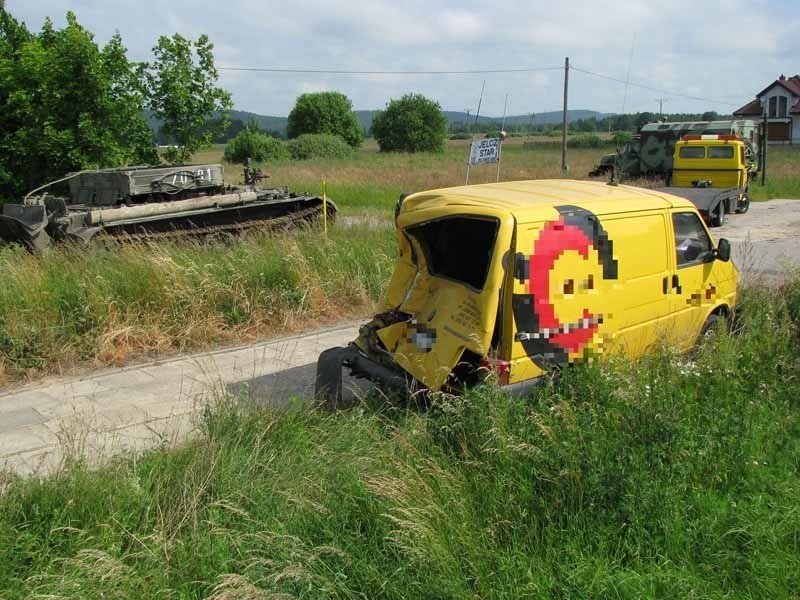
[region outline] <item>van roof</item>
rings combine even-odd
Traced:
[[[403,203],[403,213],[419,210],[460,206],[488,207],[511,213],[519,220],[525,221],[555,206],[569,205],[587,209],[596,214],[650,210],[678,207],[694,208],[693,204],[687,200],[656,190],[624,185],[610,185],[604,182],[558,179],[545,180],[512,181],[500,183],[463,186],[426,191],[410,195]]]

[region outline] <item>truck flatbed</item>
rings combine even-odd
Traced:
[[[731,213],[737,211],[741,192],[738,188],[728,188],[724,189],[708,187],[661,187],[658,191],[667,193],[687,199],[695,205],[709,226],[714,227],[722,225],[725,213]]]

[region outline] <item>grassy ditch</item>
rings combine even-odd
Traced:
[[[205,244],[199,242],[112,244],[87,250],[59,248],[41,259],[13,247],[0,250],[0,382],[65,368],[78,363],[119,364],[136,354],[173,352],[290,331],[321,322],[366,315],[378,299],[393,267],[396,241],[388,225],[376,227],[359,226],[334,228],[326,240],[319,231],[294,232],[286,235],[255,235],[227,243]]]
[[[660,354],[634,364],[610,363],[581,367],[526,399],[510,399],[491,387],[477,390],[464,398],[436,397],[428,410],[387,406],[375,400],[344,413],[258,411],[233,401],[207,413],[201,436],[181,449],[153,451],[138,460],[122,459],[97,472],[77,464],[42,482],[9,478],[0,500],[0,588],[5,598],[53,597],[266,598],[462,598],[581,597],[650,598],[795,597],[800,583],[800,418],[800,327],[800,280],[775,293],[754,288],[745,293],[736,335],[722,334],[693,357]]]

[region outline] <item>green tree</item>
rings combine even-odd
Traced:
[[[373,120],[372,131],[382,151],[419,152],[417,151],[438,152],[444,151],[447,132],[447,122],[439,104],[419,94],[408,94],[401,98],[391,100],[385,110],[377,112]]]
[[[185,162],[197,150],[210,144],[213,138],[227,129],[232,102],[230,94],[217,86],[218,74],[214,62],[213,45],[204,33],[194,42],[174,33],[172,37],[161,36],[153,49],[155,61],[143,67],[148,96],[148,105],[156,117],[162,121],[162,128],[165,135],[175,140],[179,147],[169,149],[165,157],[171,162]],[[208,125],[215,118],[213,125]]]
[[[226,144],[224,155],[224,159],[229,162],[243,163],[248,159],[258,162],[277,162],[289,159],[289,152],[284,142],[264,132],[255,123],[250,123]]]
[[[303,93],[297,100],[295,105],[289,115],[287,125],[287,137],[291,139],[304,134],[320,134],[325,133],[341,136],[351,147],[358,147],[363,141],[365,136],[363,128],[352,109],[352,103],[344,94],[337,92]]]
[[[45,182],[59,178],[69,171],[157,161],[152,132],[143,119],[144,97],[136,70],[128,60],[119,34],[115,34],[101,50],[91,34],[79,25],[74,14],[68,12],[66,26],[59,31],[48,19],[38,34],[32,33],[3,9],[0,13],[0,107],[0,196],[11,199]]]

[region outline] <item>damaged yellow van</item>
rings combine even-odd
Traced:
[[[565,180],[543,180],[467,186],[421,192],[400,199],[395,213],[400,255],[378,314],[360,329],[359,337],[348,346],[328,349],[318,357],[316,392],[318,400],[334,406],[342,397],[342,366],[358,377],[365,377],[389,387],[457,391],[494,373],[499,383],[515,392],[537,382],[549,368],[621,352],[636,358],[664,341],[688,350],[703,331],[729,315],[735,304],[738,274],[730,259],[730,244],[722,238],[716,246],[695,206],[684,199],[654,190],[596,182]]]

